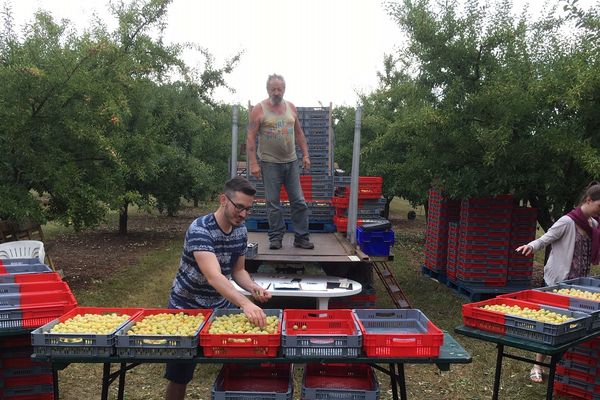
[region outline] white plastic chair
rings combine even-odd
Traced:
[[[35,240],[23,240],[19,241],[15,241],[3,243],[0,243],[0,259],[29,258],[39,258],[40,262],[44,264],[45,254],[43,242]]]

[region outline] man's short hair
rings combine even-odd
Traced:
[[[240,176],[235,176],[235,177],[227,181],[224,186],[224,193],[231,196],[236,192],[241,192],[247,195],[252,196],[256,195],[256,189],[252,185],[247,179]]]
[[[275,73],[273,74],[268,76],[267,82],[266,85],[267,90],[268,90],[269,84],[272,80],[281,80],[285,89],[285,80],[282,75],[276,74]]]

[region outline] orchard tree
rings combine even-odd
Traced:
[[[582,12],[574,2],[567,5],[567,14],[561,14],[556,7],[550,9],[544,17],[531,22],[525,13],[514,18],[510,1],[495,2],[493,7],[482,6],[476,1],[468,1],[462,12],[455,1],[438,4],[422,0],[406,0],[389,4],[389,12],[406,34],[408,43],[391,64],[387,58],[378,90],[363,99],[375,121],[388,120],[379,126],[376,138],[364,148],[366,162],[371,166],[379,164],[383,175],[387,169],[396,172],[393,190],[414,202],[424,201],[426,190],[430,185],[440,184],[451,197],[460,198],[508,193],[538,208],[538,221],[545,230],[577,201],[578,193],[592,179],[597,179],[600,159],[598,137],[598,78],[600,73],[598,51],[598,12]]]

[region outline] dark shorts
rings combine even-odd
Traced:
[[[196,363],[192,362],[167,362],[165,370],[164,378],[174,383],[186,385],[193,379],[194,372],[196,367]],[[228,307],[224,308],[238,308],[234,305],[228,302]],[[168,308],[179,308],[173,306],[173,305],[169,303]]]

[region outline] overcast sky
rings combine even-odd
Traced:
[[[173,0],[168,12],[168,27],[164,35],[167,42],[194,42],[209,50],[214,56],[218,65],[238,52],[243,51],[242,58],[232,74],[227,77],[227,82],[236,92],[219,91],[215,97],[225,102],[247,105],[248,101],[254,103],[266,97],[265,81],[269,74],[278,73],[285,77],[287,85],[285,98],[299,106],[318,106],[320,101],[323,105],[355,105],[357,101],[356,91],[372,91],[377,85],[377,71],[381,71],[383,56],[402,45],[402,36],[398,27],[385,11],[382,0]],[[10,2],[17,27],[32,19],[34,11],[41,8],[51,12],[55,18],[67,18],[83,30],[94,11],[110,24],[111,17],[107,10],[108,0],[0,0],[1,4]],[[530,0],[529,13],[536,14],[541,9],[542,0]],[[513,0],[517,13],[522,10],[527,1]],[[580,0],[580,4],[598,4],[597,0]],[[189,57],[186,62],[193,64],[203,61]]]

